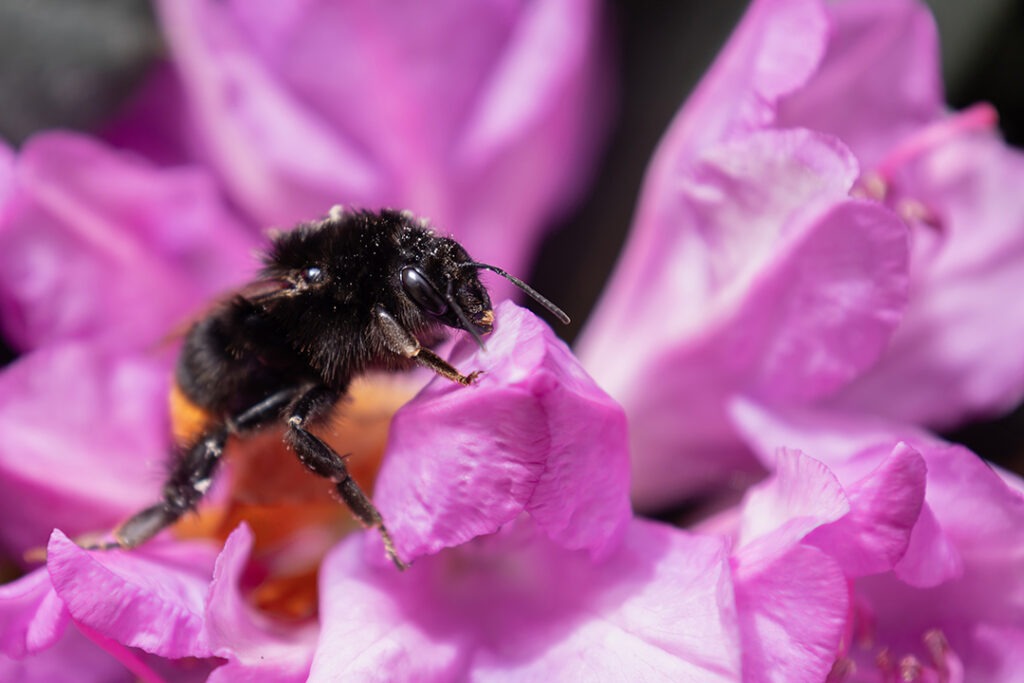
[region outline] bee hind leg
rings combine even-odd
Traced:
[[[228,432],[226,425],[221,425],[205,432],[204,436],[177,460],[164,487],[161,501],[137,513],[119,526],[113,533],[113,540],[83,545],[87,549],[128,549],[137,547],[177,521],[184,514],[195,506],[209,488],[214,472],[219,464]]]

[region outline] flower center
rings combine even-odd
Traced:
[[[910,225],[927,227],[939,241],[945,236],[945,229],[939,212],[925,202],[899,187],[898,177],[903,169],[930,152],[941,148],[957,138],[973,132],[993,129],[998,122],[996,110],[986,103],[979,103],[920,129],[893,147],[875,168],[864,173],[851,192],[853,196],[875,200],[890,207]]]
[[[247,522],[254,534],[254,548],[243,579],[243,590],[256,607],[277,617],[299,620],[315,616],[317,607],[317,572],[324,554],[344,536],[360,527],[343,503],[332,492],[332,484],[310,473],[284,445],[281,429],[272,428],[242,439],[231,439],[226,449],[228,491],[211,502],[202,502],[195,515],[187,515],[173,529],[182,538],[214,538],[222,543],[241,521]],[[417,392],[417,384],[375,375],[354,380],[346,399],[339,403],[335,418],[316,432],[340,454],[345,455],[349,472],[369,496],[385,449],[389,426],[394,413]]]
[[[934,628],[925,632],[921,639],[923,651],[916,653],[897,653],[888,647],[874,647],[870,634],[865,631],[857,639],[855,646],[861,653],[848,653],[837,658],[826,680],[827,683],[843,683],[857,672],[858,666],[854,661],[873,657],[873,661],[869,660],[883,683],[915,683],[934,680],[940,683],[949,683],[954,680],[962,680],[962,666],[959,659],[950,646],[941,629]]]

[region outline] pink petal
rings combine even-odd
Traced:
[[[753,548],[740,552],[734,561],[736,601],[743,644],[743,680],[753,683],[764,681],[792,682],[825,680],[841,644],[848,608],[848,590],[846,580],[840,567],[822,551],[805,545],[795,545],[783,555],[766,563]]]
[[[336,202],[373,208],[383,206],[408,207],[430,217],[463,240],[478,259],[501,260],[504,267],[517,270],[544,221],[562,207],[592,166],[593,145],[606,117],[598,92],[604,77],[598,43],[598,4],[592,0],[560,0],[538,3],[478,3],[459,0],[432,3],[428,9],[406,4],[302,2],[284,9],[270,2],[216,3],[194,0],[160,3],[161,17],[203,147],[201,152],[219,172],[234,200],[259,222],[284,225],[320,214]]]
[[[17,659],[13,659],[4,654],[0,654],[0,680],[21,683],[63,683],[67,681],[78,683],[129,683],[140,680],[117,660],[86,637],[77,629],[73,627],[66,630],[60,639],[43,651]]]
[[[688,681],[727,681],[739,675],[731,595],[725,567],[727,549],[719,538],[690,536],[668,527],[637,521],[630,526],[625,542],[604,562],[594,563],[586,553],[568,551],[549,542],[528,524],[518,523],[496,535],[423,559],[404,575],[376,571],[363,562],[358,540],[347,541],[326,559],[322,573],[324,631],[309,680],[315,681],[339,679],[447,680],[471,678],[490,680],[666,679]]]
[[[828,526],[816,530],[806,539],[838,560],[846,576],[851,578],[890,570],[902,560],[909,547],[912,529],[918,524],[924,506],[926,469],[925,461],[917,451],[900,442],[893,451],[870,475],[846,487],[851,509],[849,515]],[[929,529],[922,529],[919,534],[927,534]]]
[[[377,481],[375,498],[403,558],[410,560],[497,530],[526,511],[544,533],[569,549],[586,548],[597,555],[606,554],[619,539],[630,517],[625,422],[620,408],[593,383],[550,329],[531,314],[506,301],[497,308],[495,332],[488,339],[486,352],[476,352],[473,343],[465,338],[453,351],[453,364],[465,371],[481,369],[484,373],[476,385],[464,388],[439,379],[397,413],[390,429],[388,452]]]
[[[963,561],[955,543],[942,528],[930,506],[926,504],[922,507],[920,515],[912,531],[909,544],[905,552],[894,568],[895,575],[909,585],[921,588],[930,588],[963,575],[964,570]]]
[[[165,364],[153,358],[100,352],[88,345],[73,343],[53,346],[21,357],[0,374],[0,436],[0,545],[6,553],[17,556],[30,549],[43,546],[56,525],[73,535],[89,532],[106,532],[128,515],[156,500],[167,456],[166,396],[169,371]]]
[[[656,153],[644,193],[644,211],[652,209],[667,193],[657,185],[666,181],[672,174],[671,168],[690,163],[700,150],[737,134],[766,126],[774,120],[777,100],[804,85],[814,72],[825,52],[828,34],[827,18],[821,3],[811,0],[759,0],[752,3],[727,43],[686,104],[677,114]],[[799,35],[801,40],[793,40],[793,35]]]
[[[819,409],[767,409],[752,402],[737,400],[732,403],[731,410],[738,428],[762,461],[771,458],[772,450],[783,444],[802,449],[824,462],[851,493],[851,502],[857,511],[846,526],[838,525],[840,536],[852,536],[835,542],[841,552],[853,554],[846,557],[854,576],[870,564],[875,572],[890,568],[893,560],[897,561],[896,570],[914,585],[934,585],[959,576],[962,571],[962,563],[951,539],[936,521],[932,499],[936,492],[931,485],[931,464],[934,453],[947,447],[933,437],[913,428],[870,416],[837,413]],[[924,506],[919,505],[921,481],[920,465],[910,449],[920,454],[928,471]],[[854,502],[853,498],[862,496],[878,485],[877,493],[881,495],[876,506],[869,503],[870,496]],[[906,524],[914,519],[908,542],[906,538]]]
[[[38,569],[14,581],[0,586],[0,653],[13,658],[20,659],[29,654],[45,650],[53,646],[64,634],[69,622],[68,613],[52,588],[49,576],[45,569]]]
[[[702,164],[676,182],[676,213],[663,219],[679,224],[651,261],[643,265],[644,295],[630,302],[615,297],[597,311],[578,346],[581,357],[600,384],[624,404],[631,421],[635,500],[648,506],[691,491],[712,477],[701,469],[741,465],[724,407],[734,392],[750,392],[771,401],[807,400],[833,391],[878,359],[899,319],[906,298],[907,276],[906,228],[895,216],[874,205],[845,199],[857,171],[851,156],[833,139],[801,131],[758,133],[711,150]],[[697,455],[722,452],[690,468]],[[665,465],[686,455],[685,464]],[[623,293],[615,281],[612,296]]]
[[[203,634],[204,600],[210,580],[214,556],[212,548],[196,545],[150,545],[145,550],[97,552],[85,551],[56,529],[48,547],[48,567],[54,588],[76,621],[117,642],[165,657],[208,657],[211,653]]]
[[[810,533],[821,526],[830,524],[846,516],[850,510],[850,501],[833,474],[824,465],[801,452],[780,448],[776,455],[776,471],[771,478],[749,490],[743,502],[739,544],[746,548],[748,544],[755,544],[745,551],[751,556],[757,555],[760,561],[768,561],[786,552]]]
[[[209,297],[239,283],[255,266],[250,253],[256,241],[245,236],[220,202],[209,179],[196,170],[158,170],[131,156],[115,153],[86,138],[66,133],[49,133],[35,137],[24,146],[14,166],[14,184],[0,222],[0,314],[7,338],[22,351],[57,340],[89,338],[122,348],[147,348],[167,336],[175,326],[196,313]]]
[[[1010,409],[1024,399],[1024,359],[1005,340],[1024,333],[1024,318],[1015,307],[1000,306],[1007,293],[1024,288],[1024,199],[1018,189],[1024,181],[1024,156],[986,132],[948,141],[899,175],[899,197],[919,203],[936,216],[939,228],[916,224],[917,237],[926,238],[939,229],[937,246],[918,248],[913,269],[913,294],[905,319],[880,363],[830,403],[848,409],[869,410],[909,422],[948,426],[978,415],[993,415]]]
[[[276,681],[281,683],[306,681],[318,630],[316,624],[295,626],[274,622],[245,603],[239,586],[253,543],[253,534],[244,523],[229,536],[217,560],[205,607],[205,637],[213,655],[227,659],[227,663],[215,670],[208,680],[212,683],[244,680],[249,681]]]
[[[797,90],[784,96],[778,106],[777,125],[806,127],[836,135],[849,145],[868,169],[878,163],[889,148],[902,138],[942,113],[944,107],[937,35],[933,19],[925,4],[908,0],[858,0],[826,4],[831,31],[824,58],[815,74]]]

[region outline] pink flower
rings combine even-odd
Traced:
[[[1024,498],[1021,481],[1010,474],[1000,474],[964,448],[943,443],[923,433],[875,419],[802,411],[782,415],[749,403],[739,403],[733,411],[753,448],[776,472],[749,492],[738,518],[741,539],[763,544],[770,531],[788,547],[815,547],[837,561],[851,585],[851,608],[846,622],[847,644],[839,652],[830,681],[888,681],[898,674],[909,680],[974,681],[1013,681],[1019,676],[1024,629]],[[780,442],[801,450],[775,450]]]
[[[57,134],[38,138],[16,159],[0,231],[9,266],[0,280],[4,316],[26,352],[0,376],[0,479],[5,507],[0,536],[5,554],[16,558],[48,541],[47,564],[0,588],[0,671],[13,676],[73,676],[119,677],[125,670],[147,682],[183,678],[189,667],[212,680],[301,680],[368,668],[400,677],[432,672],[437,679],[571,673],[595,637],[618,643],[590,662],[601,677],[631,672],[706,680],[736,680],[740,663],[728,548],[723,539],[697,536],[631,518],[625,418],[544,324],[510,303],[498,306],[496,327],[484,353],[465,338],[451,352],[457,366],[486,371],[473,388],[435,381],[396,415],[375,495],[403,558],[416,564],[402,575],[386,562],[378,536],[351,532],[330,554],[321,570],[320,619],[286,622],[256,607],[268,586],[297,585],[289,566],[319,562],[318,549],[335,544],[344,527],[308,525],[276,550],[260,541],[258,526],[234,530],[223,547],[166,533],[137,551],[87,552],[68,538],[105,530],[157,498],[167,446],[166,401],[170,357],[159,349],[164,328],[208,299],[214,289],[246,277],[253,240],[232,222],[202,176],[152,167],[75,136]],[[246,471],[230,464],[200,512],[208,517],[233,504]],[[216,233],[188,231],[194,217],[223,218]],[[102,168],[102,183],[82,171]],[[135,190],[126,197],[110,191],[119,186]],[[162,288],[144,298],[155,277]],[[395,634],[372,645],[373,634]],[[355,588],[366,602],[351,600]]]
[[[644,508],[661,505],[726,481],[749,484],[757,469],[724,412],[733,395],[781,406],[819,403],[890,416],[921,424],[947,426],[973,415],[1008,409],[1024,395],[1024,362],[1006,342],[1024,322],[998,304],[1024,275],[1023,208],[1015,191],[1024,163],[994,135],[992,113],[984,107],[948,117],[943,110],[934,29],[925,9],[910,0],[822,3],[815,0],[761,0],[753,4],[715,64],[675,120],[651,164],[628,248],[577,348],[589,371],[625,406],[631,422],[635,501]]]
[[[599,49],[599,4],[593,0],[496,3],[450,0],[425,6],[357,1],[341,3],[307,0],[298,3],[175,1],[158,3],[159,16],[169,44],[174,72],[158,75],[135,109],[111,132],[114,140],[165,159],[197,158],[215,171],[233,201],[260,226],[287,226],[320,214],[336,203],[372,208],[413,208],[456,235],[476,257],[519,272],[546,225],[583,186],[605,118],[604,61]]]

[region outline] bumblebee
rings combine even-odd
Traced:
[[[94,548],[135,548],[193,509],[211,485],[229,437],[243,438],[273,424],[283,423],[285,444],[311,472],[330,481],[340,497],[365,527],[377,529],[393,564],[405,569],[379,512],[348,472],[344,460],[315,433],[330,415],[355,376],[372,369],[401,370],[419,364],[456,383],[471,385],[480,373],[463,374],[425,345],[439,339],[444,326],[467,331],[480,344],[493,325],[492,301],[477,274],[488,269],[509,280],[567,324],[568,316],[530,287],[499,268],[474,261],[457,241],[437,234],[407,211],[346,211],[336,206],[325,219],[300,225],[273,238],[259,278],[216,306],[188,330],[177,362],[170,399],[175,452],[160,501],[132,516],[113,532],[113,541],[90,546]]]

